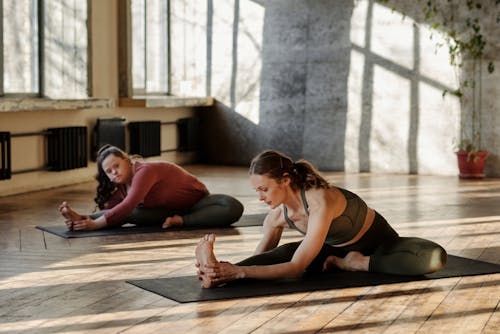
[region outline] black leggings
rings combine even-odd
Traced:
[[[137,207],[126,217],[120,225],[128,223],[143,226],[162,225],[166,218],[176,214],[182,215],[184,223],[183,226],[190,227],[225,227],[239,220],[243,212],[243,205],[236,199],[230,196],[222,194],[209,194],[203,198],[192,207],[186,211],[182,212],[178,212],[159,208],[145,208]],[[101,216],[108,210],[103,210],[89,215],[93,219]]]
[[[370,256],[369,271],[392,274],[407,275],[422,275],[437,271],[444,267],[447,257],[446,251],[439,245],[431,241],[414,237],[400,237],[380,214],[376,213],[375,219],[371,227],[360,240],[353,244],[345,247],[335,247],[325,243],[320,252],[306,270],[306,272],[320,272],[327,257],[333,255],[343,258],[350,251],[358,251],[365,255]],[[282,245],[269,251],[253,256],[236,264],[244,266],[277,264],[290,261],[300,242],[295,242]]]

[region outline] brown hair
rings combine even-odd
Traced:
[[[330,186],[328,182],[311,163],[303,159],[294,162],[291,158],[280,152],[273,150],[266,150],[257,155],[252,161],[250,166],[249,173],[251,175],[264,175],[279,181],[285,176],[289,176],[291,180],[291,185],[292,189],[303,189],[307,190],[314,188],[328,189]]]
[[[108,177],[103,169],[102,164],[105,159],[110,155],[114,155],[123,159],[128,159],[129,157],[125,152],[118,148],[111,145],[107,144],[102,147],[98,151],[96,160],[97,166],[97,173],[95,177],[98,182],[96,193],[95,201],[99,209],[104,209],[106,202],[110,199],[112,194],[116,191],[117,186]]]

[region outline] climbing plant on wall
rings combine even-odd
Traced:
[[[379,0],[380,4],[391,5],[393,9],[408,15],[405,11],[411,8],[413,17],[443,35],[444,44],[439,46],[447,47],[451,64],[457,69],[458,85],[456,89],[451,91],[445,90],[443,96],[450,93],[462,99],[466,93],[470,98],[470,120],[461,124],[461,138],[457,149],[476,153],[481,148],[481,87],[484,55],[492,32],[497,32],[500,27],[500,0],[416,0],[412,5],[398,0]],[[495,69],[493,61],[488,61],[486,68],[488,73],[493,73]],[[489,36],[485,31],[490,32]]]

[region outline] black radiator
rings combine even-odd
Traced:
[[[125,118],[121,117],[117,117],[113,118],[98,118],[94,127],[92,135],[92,160],[96,162],[97,153],[100,148],[106,144],[109,144],[118,147],[124,151],[126,150],[125,131]]]
[[[87,127],[83,126],[84,127],[76,127],[54,128],[46,129],[49,133],[47,137],[47,151],[48,159],[47,166],[50,171],[61,171],[79,168],[87,166],[87,158],[88,154],[87,145]]]
[[[129,132],[129,153],[141,155],[142,157],[161,156],[161,121],[142,121],[140,122],[131,122],[128,124]]]
[[[0,173],[0,180],[11,179],[11,143],[10,132],[0,132],[0,154],[1,158]]]
[[[183,152],[184,151],[194,151],[198,150],[199,144],[199,132],[200,120],[197,118],[183,118],[177,120],[178,142],[177,151]]]

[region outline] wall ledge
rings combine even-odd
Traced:
[[[167,96],[169,97],[161,96],[139,96],[131,98],[125,97],[121,97],[119,101],[119,107],[131,107],[154,108],[168,108],[189,107],[212,106],[214,105],[214,97],[183,97]]]
[[[99,109],[109,109],[114,108],[115,104],[113,99],[94,98],[82,99],[54,99],[44,98],[22,97],[2,97],[0,100],[0,112],[36,111],[65,110]]]

